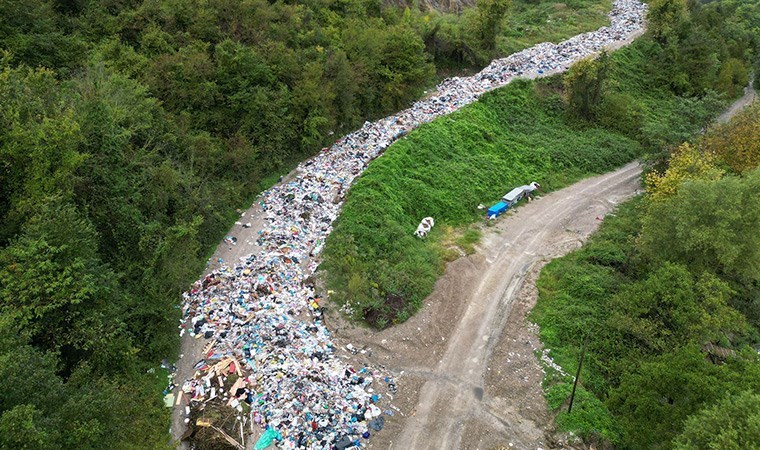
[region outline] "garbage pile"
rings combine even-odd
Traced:
[[[259,255],[252,255],[233,269],[224,267],[198,281],[185,296],[184,314],[187,318],[181,333],[187,332],[192,336],[202,336],[210,340],[195,368],[197,376],[184,382],[182,390],[194,407],[213,400],[219,401],[249,416],[253,422],[278,432],[282,439],[280,448],[329,448],[339,442],[355,445],[359,439],[368,439],[371,433],[383,429],[384,415],[394,415],[392,409],[382,411],[378,405],[382,397],[371,386],[376,379],[382,378],[387,392],[394,393],[395,385],[392,377],[367,367],[355,369],[336,357],[336,350],[322,321],[321,299],[316,296],[313,285],[303,284],[304,274],[300,258],[305,258],[306,249],[298,240],[306,226],[288,227],[262,235],[269,247]],[[276,217],[282,210],[272,208],[269,214]]]
[[[279,448],[338,449],[356,446],[384,427],[385,416],[394,414],[389,402],[397,388],[391,375],[369,367],[353,368],[343,357],[358,350],[352,347],[336,348],[322,319],[322,299],[308,281],[318,265],[318,258],[340,210],[345,193],[356,177],[394,141],[422,123],[456,110],[476,100],[482,93],[505,85],[512,77],[533,75],[564,68],[614,42],[624,40],[643,28],[647,6],[635,0],[616,0],[610,13],[611,25],[557,44],[542,44],[494,62],[473,77],[447,79],[439,85],[436,93],[394,116],[363,124],[362,128],[338,140],[333,146],[298,166],[296,179],[263,192],[260,202],[267,225],[259,233],[257,242],[263,250],[246,258],[233,267],[223,267],[200,280],[184,296],[182,333],[210,340],[191,380],[184,381],[181,394],[196,408],[210,401],[224,402],[267,430],[267,436],[276,436]],[[236,240],[230,237],[226,243],[236,245]]]
[[[431,230],[434,225],[434,219],[431,217],[424,217],[414,233],[417,237],[421,238],[425,238]]]

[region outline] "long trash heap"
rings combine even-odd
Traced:
[[[562,70],[614,43],[624,41],[643,29],[647,6],[636,0],[615,0],[610,15],[611,25],[576,36],[558,44],[542,43],[492,63],[476,75],[464,78],[456,77],[442,81],[435,94],[392,116],[370,123],[341,139],[315,157],[300,164],[294,180],[274,187],[262,194],[261,204],[265,212],[267,225],[259,233],[260,253],[250,255],[233,268],[223,267],[195,283],[191,291],[184,294],[182,334],[201,335],[210,340],[193,378],[184,382],[182,389],[195,408],[213,399],[243,411],[243,402],[251,407],[250,416],[257,425],[270,430],[266,435],[280,437],[279,448],[340,449],[355,446],[383,427],[386,415],[393,415],[392,406],[372,386],[374,381],[384,381],[383,390],[391,400],[396,388],[392,377],[368,366],[356,370],[338,356],[329,332],[321,320],[321,300],[307,280],[315,271],[322,248],[342,205],[343,195],[372,159],[376,158],[394,141],[415,127],[474,102],[483,93],[505,85],[514,77],[540,76],[546,72]],[[224,382],[232,373],[238,376],[233,386],[225,388]]]

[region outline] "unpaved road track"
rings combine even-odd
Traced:
[[[745,86],[743,96],[735,101],[727,110],[716,119],[716,122],[721,123],[726,123],[739,112],[757,100],[757,93],[753,87],[752,79],[746,87]]]
[[[491,370],[491,356],[505,331],[506,323],[524,321],[524,315],[510,322],[510,314],[527,275],[538,264],[560,256],[577,247],[598,227],[602,217],[613,210],[616,205],[634,195],[640,186],[641,167],[636,163],[631,163],[616,171],[582,181],[562,190],[554,192],[518,208],[514,213],[502,219],[484,236],[479,253],[482,257],[470,257],[476,268],[466,273],[451,264],[443,278],[450,278],[436,286],[450,292],[452,284],[466,285],[474,278],[476,283],[471,290],[464,292],[465,298],[444,298],[433,307],[443,308],[464,304],[458,321],[449,325],[452,330],[441,349],[443,356],[428,367],[423,363],[407,370],[410,376],[424,379],[412,416],[407,416],[398,435],[389,438],[388,447],[400,449],[437,449],[482,448],[478,442],[492,446],[499,442],[511,442],[518,448],[546,448],[544,430],[509,405],[519,403],[519,399],[493,397],[485,386]],[[525,364],[519,359],[533,359],[535,368],[539,370],[533,352],[529,349],[514,359],[513,364]],[[392,369],[396,361],[415,361],[414,355],[390,357],[385,363]],[[487,441],[463,440],[463,436],[489,435]],[[492,367],[508,376],[515,372],[508,367]],[[424,361],[425,357],[418,355],[417,361]]]

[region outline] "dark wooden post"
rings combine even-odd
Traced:
[[[570,414],[573,406],[574,398],[579,377],[580,377],[581,370],[589,335],[589,333],[587,333],[584,339],[583,345],[577,370],[570,399],[568,410],[568,414]]]

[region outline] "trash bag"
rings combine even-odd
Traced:
[[[347,436],[342,436],[335,444],[335,448],[338,450],[343,450],[350,447],[354,446],[354,442]]]
[[[381,431],[385,424],[385,417],[381,416],[377,418],[370,421],[369,421],[368,425],[370,429],[377,431]]]
[[[268,428],[262,435],[259,439],[255,445],[255,450],[262,450],[268,448],[276,440],[278,441],[282,440],[282,435],[278,432],[272,428]]]

